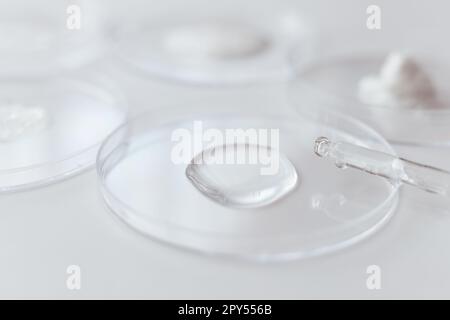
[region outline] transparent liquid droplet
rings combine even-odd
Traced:
[[[277,152],[268,147],[258,145],[240,144],[226,145],[207,149],[192,159],[186,170],[186,176],[197,189],[205,196],[222,205],[231,207],[244,208],[258,207],[268,205],[282,198],[295,188],[298,183],[298,176],[295,168],[285,155]]]

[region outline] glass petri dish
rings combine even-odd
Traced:
[[[293,75],[286,58],[294,43],[300,46],[305,57],[310,54],[312,35],[309,25],[301,15],[295,11],[253,6],[242,8],[241,4],[223,3],[213,3],[209,1],[190,1],[188,5],[164,6],[164,9],[152,8],[142,17],[142,13],[136,13],[131,21],[122,22],[127,19],[122,16],[113,37],[116,47],[117,56],[129,66],[141,73],[166,79],[196,84],[236,84],[285,80]]]
[[[337,250],[358,242],[373,233],[388,221],[397,205],[399,187],[382,179],[352,170],[339,170],[326,161],[321,161],[313,152],[314,142],[317,137],[324,135],[335,139],[349,141],[393,153],[392,149],[384,139],[366,126],[350,118],[331,114],[286,114],[204,111],[182,108],[156,111],[134,119],[111,134],[103,144],[98,154],[97,167],[103,197],[110,210],[132,228],[145,235],[173,246],[208,254],[260,261],[275,261],[308,257]],[[196,188],[186,174],[189,163],[174,161],[174,133],[181,129],[189,133],[192,141],[204,141],[204,135],[209,129],[224,133],[230,129],[276,129],[279,133],[279,151],[290,161],[297,174],[295,186],[283,196],[268,204],[250,207],[238,207],[222,202],[214,201]],[[212,147],[201,143],[194,143],[188,158]],[[201,120],[202,131],[195,129]],[[237,174],[231,170],[226,175]]]
[[[23,80],[0,79],[0,163],[0,192],[12,192],[49,184],[80,172],[94,165],[97,151],[102,140],[126,119],[126,106],[120,92],[106,78],[92,74],[84,74],[81,78],[53,77]]]
[[[105,37],[105,21],[93,1],[77,1],[77,3],[67,0],[58,1],[50,0],[35,1],[17,0],[13,1],[1,1],[0,6],[0,57],[0,76],[25,77],[47,75],[70,69],[75,69],[93,60],[103,53],[106,46]],[[78,12],[80,19],[80,28],[78,29],[73,20]]]
[[[359,119],[366,123],[382,134],[392,143],[397,144],[419,146],[450,146],[450,132],[447,127],[450,120],[450,92],[446,86],[450,79],[450,68],[446,63],[427,54],[419,53],[410,53],[420,64],[432,80],[437,97],[432,102],[408,107],[369,104],[361,99],[358,93],[358,83],[366,76],[379,74],[382,65],[389,53],[385,52],[366,53],[356,50],[348,52],[344,51],[337,54],[325,55],[318,58],[313,62],[304,63],[301,55],[295,54],[291,57],[296,74],[296,79],[290,85],[289,94],[294,105],[299,109],[303,108],[305,100],[315,101],[318,97],[322,97],[330,102],[316,107],[325,107]]]

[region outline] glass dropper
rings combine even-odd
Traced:
[[[445,170],[415,162],[382,152],[367,148],[343,141],[333,142],[325,137],[316,138],[314,150],[318,156],[332,159],[338,168],[344,168],[349,167],[353,168],[388,179],[395,183],[403,183],[417,187],[428,192],[445,196],[450,197],[450,172]]]

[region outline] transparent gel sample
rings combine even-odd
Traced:
[[[297,184],[298,176],[295,168],[286,156],[269,147],[249,144],[237,144],[235,145],[224,145],[207,149],[195,157],[186,169],[186,176],[191,182],[202,194],[224,206],[243,208],[253,208],[270,204],[286,196]],[[227,163],[226,159],[231,152],[236,159],[242,158],[241,164],[237,160]],[[263,154],[267,161],[263,161]]]
[[[8,103],[0,104],[0,142],[7,142],[12,141],[21,137],[37,133],[45,128],[48,122],[48,115],[45,109],[37,106],[25,106],[20,104]]]

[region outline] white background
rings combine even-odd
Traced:
[[[450,298],[450,204],[440,204],[437,197],[406,187],[402,190],[400,207],[389,224],[374,236],[357,245],[335,254],[303,261],[262,265],[206,257],[178,250],[149,240],[139,235],[117,220],[106,208],[97,187],[96,171],[92,170],[67,181],[32,191],[0,196],[0,298],[247,298],[251,299],[348,298]],[[309,1],[247,1],[239,1],[244,6],[294,8],[305,14],[320,31],[324,46],[344,44],[370,49],[379,45],[402,48],[417,48],[440,55],[449,62],[450,45],[448,39],[450,5],[443,1]],[[240,88],[207,88],[186,86],[114,72],[129,98],[133,112],[182,102],[187,105],[197,103],[212,105],[217,98],[234,104],[257,104],[261,101],[270,102],[275,107],[285,106],[285,84]],[[450,152],[436,149],[403,149],[397,149],[401,155],[450,169]],[[378,4],[382,9],[382,31],[367,31],[366,26],[366,9],[369,4]],[[69,291],[66,286],[66,267],[72,264],[80,265],[82,272],[82,285],[80,291]],[[366,285],[366,267],[373,264],[380,265],[382,273],[382,290],[367,290]],[[127,1],[103,1],[104,11],[132,15],[131,4]],[[165,1],[146,2],[138,11],[144,12],[170,5]],[[103,61],[93,67],[112,72],[111,63]],[[173,198],[177,195],[152,195]]]

